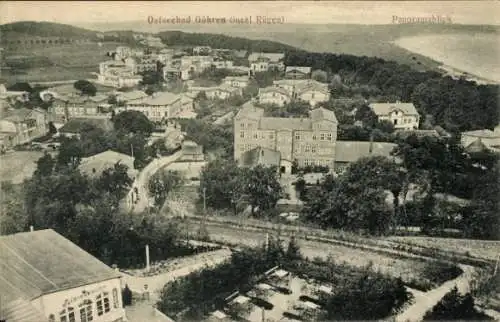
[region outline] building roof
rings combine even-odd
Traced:
[[[282,53],[252,53],[248,56],[248,60],[251,62],[253,62],[257,61],[262,58],[267,59],[271,62],[278,62],[283,59],[285,55]]]
[[[351,141],[336,141],[335,162],[347,162],[351,163],[356,161],[363,157],[374,156],[383,156],[390,157],[390,155],[393,150],[397,145],[393,143],[381,142],[373,142],[372,148],[372,152],[370,152],[370,148],[371,142]]]
[[[174,103],[175,101],[180,100],[180,95],[169,92],[160,92],[156,93],[152,96],[150,96],[127,103],[130,105],[143,105],[160,106],[164,106],[169,105]]]
[[[41,321],[45,321],[45,318],[41,312],[37,310],[35,306],[28,300],[20,298],[6,303],[0,300],[0,319],[11,322]]]
[[[118,100],[127,101],[135,100],[143,98],[150,96],[143,91],[137,90],[133,90],[135,91],[125,92],[118,92],[117,91],[116,96]]]
[[[472,131],[462,132],[462,136],[471,136],[481,138],[500,138],[500,132],[496,131],[492,131],[488,129],[483,129],[479,130],[476,130]]]
[[[18,123],[23,122],[27,119],[30,118],[34,110],[26,108],[22,108],[18,109],[4,109],[0,111],[0,119],[10,121],[14,123]]]
[[[262,108],[256,107],[251,101],[247,101],[249,102],[244,103],[242,107],[238,112],[235,117],[235,119],[246,118],[254,119],[255,120],[259,120],[264,114],[264,109]]]
[[[306,74],[311,73],[311,67],[305,66],[287,66],[285,70],[285,73],[292,72],[298,72]]]
[[[435,130],[421,130],[415,129],[417,130],[410,130],[398,129],[393,133],[398,136],[405,138],[411,135],[415,135],[418,137],[431,136],[436,137],[440,137],[440,134]]]
[[[263,94],[264,93],[273,93],[273,92],[277,93],[290,97],[290,92],[283,88],[274,86],[268,86],[270,87],[260,88],[259,89],[259,95]]]
[[[312,130],[312,122],[310,118],[290,118],[268,117],[262,117],[260,120],[260,124],[259,128],[263,130],[285,130],[289,131],[298,130]]]
[[[310,117],[313,121],[326,120],[336,123],[338,123],[335,113],[333,111],[320,107],[310,111]]]
[[[281,152],[261,147],[257,147],[253,149],[243,153],[240,159],[240,165],[246,167],[250,167],[255,166],[261,164],[268,166],[272,165],[279,166],[281,159]]]
[[[22,298],[28,300],[34,299],[42,295],[120,277],[120,274],[51,229],[46,229],[32,232],[19,233],[0,237],[0,269],[2,273],[0,280],[0,288],[2,292],[2,303],[7,303]]]
[[[306,92],[311,91],[321,92],[325,94],[329,94],[328,85],[326,84],[318,83],[310,82],[312,83],[301,84],[303,85],[298,85],[296,88],[296,92],[300,95]]]
[[[478,153],[483,152],[488,150],[488,148],[481,140],[481,138],[478,138],[466,147],[465,146],[465,151],[469,153]]]
[[[79,133],[83,130],[87,129],[89,124],[107,131],[114,129],[111,120],[104,118],[71,118],[68,122],[63,125],[58,131],[62,133]]]
[[[113,151],[109,150],[104,152],[97,154],[87,158],[83,158],[80,163],[79,168],[81,172],[90,176],[100,176],[105,170],[109,168],[113,168],[116,163],[119,163],[127,166],[128,170],[127,171],[130,177],[135,177],[136,170],[134,168],[134,158],[125,154],[120,153]]]
[[[222,80],[225,81],[240,81],[245,82],[249,81],[249,77],[247,76],[227,76]]]
[[[235,57],[240,58],[245,58],[248,52],[245,50],[233,50],[232,52]]]
[[[394,103],[372,103],[369,105],[376,115],[380,116],[381,115],[387,115],[394,110],[401,110],[404,114],[409,115],[418,115],[418,113],[413,103],[406,103],[396,102]]]

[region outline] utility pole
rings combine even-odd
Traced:
[[[146,271],[149,272],[150,268],[150,262],[149,245],[147,244],[145,245],[146,261]]]
[[[134,155],[133,144],[130,144],[131,150],[131,155],[133,159]]]
[[[206,209],[206,187],[204,187],[203,190],[203,211],[202,218],[200,226],[200,232],[203,233],[205,228]]]

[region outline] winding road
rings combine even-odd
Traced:
[[[146,166],[139,174],[136,178],[126,198],[128,202],[126,204],[127,210],[135,214],[140,213],[146,210],[152,204],[149,198],[148,183],[149,179],[160,169],[167,166],[172,163],[178,160],[182,155],[182,151],[178,151],[171,155],[155,159]],[[134,191],[134,188],[137,188],[138,199],[136,203],[131,201],[136,199]]]

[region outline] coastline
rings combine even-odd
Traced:
[[[462,77],[469,81],[473,81],[481,85],[491,84],[496,85],[500,84],[500,81],[487,78],[480,75],[476,74],[472,71],[467,71],[462,68],[454,66],[448,63],[445,63],[432,55],[426,53],[422,51],[416,51],[409,48],[400,44],[399,40],[403,38],[400,38],[389,42],[392,43],[391,44],[409,52],[423,56],[434,61],[438,65],[437,70],[439,72],[444,76],[449,76],[454,79],[458,79]]]

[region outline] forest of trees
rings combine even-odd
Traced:
[[[494,128],[499,122],[498,104],[499,90],[498,85],[478,85],[474,82],[459,79],[455,80],[450,77],[443,77],[440,73],[431,71],[423,72],[415,71],[408,66],[374,57],[363,57],[341,54],[341,55],[326,53],[311,53],[303,51],[287,52],[285,59],[285,65],[311,66],[313,70],[320,69],[339,76],[343,84],[351,88],[364,86],[365,90],[357,91],[367,98],[376,96],[383,97],[387,100],[397,100],[414,103],[420,114],[425,118],[428,114],[432,117],[434,124],[439,125],[452,132],[489,128]]]

